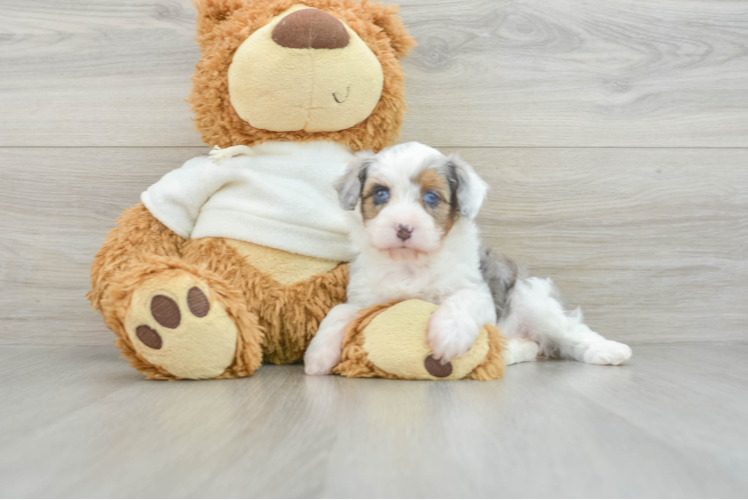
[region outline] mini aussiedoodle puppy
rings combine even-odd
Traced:
[[[305,372],[311,375],[327,374],[340,361],[342,341],[346,327],[362,308],[394,300],[420,299],[440,305],[430,319],[427,338],[436,359],[446,362],[468,352],[484,323],[497,324],[509,340],[506,355],[507,365],[537,359],[538,355],[576,359],[587,363],[620,365],[631,357],[631,349],[626,345],[606,339],[583,323],[581,311],[565,312],[551,279],[530,277],[513,261],[482,246],[474,220],[486,196],[487,184],[458,156],[447,157],[434,149],[419,143],[407,143],[388,148],[375,155],[363,154],[351,164],[336,186],[342,207],[354,213],[352,240],[356,257],[350,265],[350,280],[347,290],[347,302],[333,308],[322,322],[305,355]]]

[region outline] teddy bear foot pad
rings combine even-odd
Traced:
[[[199,284],[190,276],[185,274],[172,278],[166,282],[159,280],[151,280],[134,292],[129,310],[125,320],[125,329],[137,353],[151,363],[161,367],[176,377],[196,379],[213,378],[222,374],[233,361],[237,343],[237,326],[218,302],[210,303],[206,285]]]

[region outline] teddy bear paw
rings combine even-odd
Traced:
[[[218,302],[209,300],[210,293],[206,286],[198,283],[191,276],[181,276],[164,283],[148,282],[135,291],[125,321],[125,329],[134,348],[141,357],[179,378],[200,379],[214,378],[222,374],[232,363],[236,350],[238,330],[235,323]]]

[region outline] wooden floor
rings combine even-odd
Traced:
[[[118,358],[109,333],[85,300],[90,262],[121,210],[137,202],[141,191],[183,162],[208,151],[194,131],[186,98],[197,57],[191,0],[0,0],[0,495],[5,496],[743,496],[748,496],[748,105],[748,2],[736,0],[400,0],[402,15],[419,45],[404,62],[409,109],[402,137],[462,154],[492,186],[479,220],[486,242],[529,265],[537,275],[554,277],[569,306],[581,305],[592,328],[635,347],[631,365],[606,369],[563,361],[512,366],[504,380],[490,383],[423,383],[304,378],[300,367],[264,367],[253,379],[200,383],[148,383]]]
[[[6,497],[636,497],[745,497],[748,493],[748,346],[638,346],[630,366],[602,367],[560,360],[510,366],[503,381],[412,382],[303,376],[302,366],[263,366],[254,378],[224,381],[168,383],[143,381],[107,346],[67,347],[0,347],[0,495]]]

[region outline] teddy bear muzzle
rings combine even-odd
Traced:
[[[276,17],[268,24],[252,33],[236,50],[227,73],[230,102],[239,117],[254,128],[274,132],[304,131],[308,133],[335,132],[347,129],[367,119],[375,109],[381,98],[384,82],[383,68],[378,58],[356,32],[331,14],[319,9],[296,5]]]

